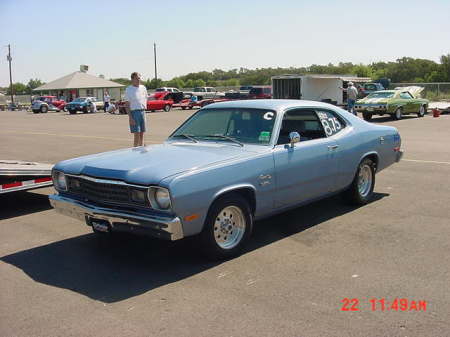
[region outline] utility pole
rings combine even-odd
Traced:
[[[8,44],[8,54],[7,59],[9,63],[9,67],[10,83],[10,89],[11,99],[11,103],[14,104],[14,98],[13,87],[12,78],[11,63],[12,59],[10,49],[10,44]]]
[[[157,65],[156,50],[156,43],[154,43],[154,60],[155,76],[155,84],[157,87]]]

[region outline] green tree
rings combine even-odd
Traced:
[[[28,94],[28,89],[26,85],[22,83],[18,82],[17,83],[13,83],[13,94],[16,95]],[[8,87],[7,94],[7,95],[11,95],[11,87]]]
[[[162,79],[157,79],[156,81],[153,77],[153,79],[148,79],[148,80],[144,82],[144,86],[145,85],[147,89],[155,89],[159,87],[162,87],[163,85],[164,84]]]
[[[46,83],[43,82],[39,79],[30,79],[28,83],[27,84],[27,92],[28,94],[32,94],[33,92],[32,90]]]
[[[196,87],[202,87],[206,86],[206,84],[204,80],[202,79],[198,79],[193,81],[193,86]]]
[[[195,80],[189,79],[185,82],[185,86],[183,87],[188,88],[193,88],[195,86],[194,81]]]

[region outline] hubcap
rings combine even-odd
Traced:
[[[373,177],[372,176],[372,171],[369,165],[365,164],[360,167],[358,179],[358,189],[359,193],[362,197],[366,197],[369,193],[371,189]]]
[[[400,119],[402,117],[402,113],[400,109],[397,109],[396,114],[397,119]]]
[[[214,237],[217,244],[223,249],[231,249],[238,245],[242,239],[244,235],[245,231],[245,218],[242,211],[239,207],[235,206],[228,206],[223,209],[217,216],[214,223]]]
[[[422,117],[423,116],[425,111],[423,110],[425,110],[423,106],[421,106],[420,109],[419,113]]]

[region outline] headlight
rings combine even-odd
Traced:
[[[170,209],[171,205],[170,195],[168,190],[164,188],[158,187],[150,187],[148,191],[148,197],[152,208],[162,210],[166,210]]]
[[[132,201],[143,204],[146,202],[146,195],[145,191],[139,190],[132,190],[131,193],[131,197]]]
[[[53,183],[56,189],[59,190],[67,191],[67,185],[66,178],[64,174],[64,173],[57,171],[53,171],[52,175]]]

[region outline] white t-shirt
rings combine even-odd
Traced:
[[[109,104],[110,100],[110,95],[106,94],[104,96],[104,102],[108,102]]]
[[[353,86],[349,87],[348,86],[347,92],[348,98],[353,100],[357,100],[356,99],[358,95],[358,92],[356,88]]]
[[[146,109],[148,96],[146,88],[144,85],[139,85],[139,87],[136,87],[132,85],[131,85],[126,88],[125,95],[125,100],[129,102],[130,104],[130,110],[139,110]]]

